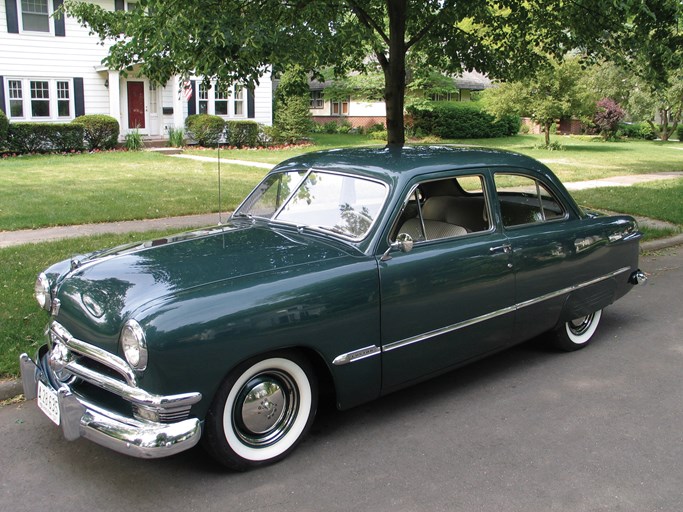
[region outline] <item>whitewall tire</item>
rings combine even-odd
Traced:
[[[565,351],[573,351],[584,347],[590,343],[598,327],[602,314],[602,310],[598,310],[593,313],[565,322],[557,330],[555,343],[558,348]]]
[[[248,361],[240,365],[230,373],[219,389],[205,422],[205,444],[211,455],[224,465],[237,470],[243,470],[277,461],[289,454],[309,430],[316,412],[318,392],[315,374],[307,360],[296,353],[283,352]]]

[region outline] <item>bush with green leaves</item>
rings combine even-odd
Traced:
[[[677,137],[679,141],[683,142],[683,124],[679,124],[677,128]]]
[[[286,102],[279,103],[274,117],[274,136],[275,142],[288,143],[296,143],[306,137],[311,130],[313,123],[309,108],[310,102],[308,97],[300,96],[288,98]]]
[[[620,124],[617,134],[619,136],[626,137],[632,139],[654,140],[656,138],[656,134],[651,125],[646,122],[641,122],[637,123],[624,123]]]
[[[183,128],[178,128],[170,127],[168,131],[169,137],[168,142],[168,146],[180,148],[185,146],[185,136]]]
[[[142,136],[137,128],[130,133],[126,134],[125,138],[124,143],[125,148],[130,151],[139,151],[144,148],[144,144]]]
[[[111,116],[98,114],[90,114],[77,117],[71,123],[81,125],[84,130],[84,138],[88,150],[104,150],[113,149],[117,144],[120,131],[120,127],[118,121]]]
[[[479,105],[468,102],[445,102],[426,105],[415,105],[407,108],[408,115],[411,119],[411,128],[413,133],[421,133],[447,139],[489,138],[509,136],[517,134],[521,126],[520,116],[506,115],[498,120],[492,115],[484,111]]]
[[[187,117],[185,123],[185,130],[188,136],[201,146],[217,146],[223,138],[225,130],[225,122],[221,117],[207,114],[195,114]]]
[[[226,129],[226,141],[227,145],[240,148],[243,147],[255,147],[259,145],[259,134],[260,132],[258,123],[251,121],[226,121],[225,125]]]
[[[29,153],[74,152],[83,150],[84,132],[83,126],[69,123],[10,123],[6,143],[7,149],[11,152],[25,154]]]
[[[0,109],[0,149],[4,149],[7,138],[9,126],[9,121],[4,111]]]

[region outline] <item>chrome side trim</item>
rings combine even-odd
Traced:
[[[338,356],[333,360],[333,364],[339,366],[344,365],[360,360],[379,354],[381,350],[378,346],[372,345],[348,353],[342,354]]]
[[[123,376],[129,386],[137,386],[137,378],[134,371],[126,361],[104,350],[83,341],[74,338],[62,325],[53,320],[49,327],[49,333],[57,336],[61,342],[74,352],[92,359],[114,370]]]
[[[424,341],[437,336],[445,334],[516,311],[523,308],[534,305],[539,303],[577,290],[617,276],[630,270],[630,267],[624,267],[600,277],[575,285],[532,299],[483,315],[422,334],[394,342],[386,344],[382,347],[382,352],[387,352],[416,343]]]

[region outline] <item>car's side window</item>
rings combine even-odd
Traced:
[[[495,185],[504,227],[510,227],[564,218],[565,211],[561,204],[542,182],[531,177],[514,174],[499,173],[495,175]]]
[[[490,230],[490,209],[484,189],[484,178],[480,175],[465,175],[446,179],[425,181],[412,188],[392,233],[392,241],[401,233],[409,234],[415,242],[464,236],[473,233]]]

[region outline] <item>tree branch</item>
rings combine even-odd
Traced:
[[[376,32],[382,39],[388,46],[390,43],[388,35],[385,32],[373,18],[365,11],[362,8],[357,1],[353,0],[346,0],[349,5],[358,18],[361,23],[371,30]]]

